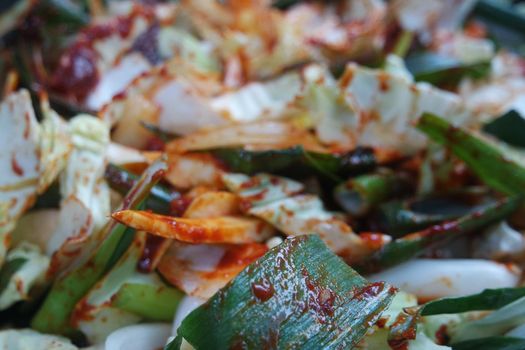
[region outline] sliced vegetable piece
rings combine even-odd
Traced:
[[[150,213],[145,211],[124,210],[115,212],[111,215],[114,219],[126,225],[134,228],[138,230],[143,230],[153,234],[190,243],[245,243],[262,241],[272,236],[273,229],[259,220],[251,218],[227,216],[202,219],[194,219],[173,217]]]
[[[67,160],[66,166],[60,177],[60,193],[62,197],[59,219],[56,230],[49,240],[46,249],[47,255],[53,255],[51,263],[54,271],[60,273],[68,268],[89,237],[95,232],[99,231],[104,225],[110,212],[110,196],[109,189],[103,178],[106,160],[105,155],[109,141],[110,127],[96,117],[84,114],[77,116],[70,120],[68,127],[73,146],[72,152]]]
[[[505,220],[491,226],[484,230],[483,235],[478,237],[473,243],[472,250],[472,256],[475,258],[481,258],[490,259],[498,261],[504,261],[518,259],[525,251],[525,236],[523,232],[514,228]]]
[[[248,214],[261,218],[283,232],[288,235],[301,235],[317,233],[332,250],[343,257],[349,262],[360,261],[364,256],[368,256],[373,250],[379,249],[381,245],[374,247],[368,244],[352,231],[351,227],[343,220],[341,214],[327,211],[319,197],[312,195],[295,195],[304,187],[299,183],[286,178],[262,174],[257,175],[251,178],[240,174],[228,174],[223,176],[226,186],[239,195],[242,200],[242,206]]]
[[[39,194],[45,191],[58,176],[58,175],[65,167],[70,153],[72,149],[72,142],[71,137],[68,133],[68,124],[54,111],[50,108],[47,100],[41,101],[41,109],[44,116],[44,120],[41,124],[40,155],[40,161],[43,166],[42,173],[39,178]]]
[[[258,120],[266,120],[279,118],[294,111],[290,108],[294,101],[302,92],[302,71],[294,70],[286,72],[282,72],[275,78],[263,81],[250,81],[233,91],[228,91],[218,96],[212,97],[209,103],[212,110],[230,120],[238,123],[251,122]]]
[[[49,258],[43,254],[37,246],[27,242],[23,242],[12,249],[7,255],[7,260],[0,273],[0,311],[8,307],[19,301],[28,299],[31,288],[38,284],[42,284],[45,280],[45,274],[49,264]]]
[[[54,335],[46,334],[42,334],[30,329],[22,329],[18,330],[10,329],[0,331],[0,347],[4,349],[42,349],[79,350],[76,346],[72,344],[70,340],[66,338]]]
[[[267,204],[299,193],[304,190],[304,184],[284,177],[280,177],[267,174],[258,174],[252,177],[241,174],[226,173],[221,178],[228,189],[236,193],[242,199],[242,206],[245,210],[255,206]]]
[[[92,343],[98,343],[107,337],[112,331],[125,325],[134,323],[141,319],[156,321],[171,321],[178,304],[183,295],[180,291],[170,288],[160,280],[156,274],[142,274],[137,271],[138,263],[146,247],[147,234],[143,232],[137,232],[133,241],[127,250],[112,268],[76,305],[71,317],[71,322],[74,327],[80,328]],[[114,323],[104,322],[104,318],[109,316]],[[133,295],[125,295],[130,292],[138,293]],[[138,298],[129,299],[134,296]]]
[[[14,226],[16,221],[35,201],[39,178],[42,168],[39,157],[40,137],[41,130],[35,116],[28,91],[20,90],[7,96],[0,106],[0,122],[2,126],[0,130],[0,139],[5,140],[0,158],[0,263],[4,260],[9,240],[7,236]]]
[[[168,281],[189,295],[207,299],[223,287],[247,266],[255,261],[266,253],[268,249],[266,245],[255,243],[235,245],[186,244],[181,242],[174,242],[161,260],[158,269],[161,275]]]
[[[310,173],[325,175],[331,178],[337,178],[336,175],[343,176],[355,175],[367,172],[373,170],[377,164],[377,160],[373,149],[364,147],[359,147],[352,151],[340,154],[323,153],[308,151],[299,145],[291,148],[268,150],[248,150],[240,148],[224,148],[212,150],[212,154],[226,164],[230,171],[243,173],[251,175],[256,173],[263,172],[291,175],[304,175]]]
[[[14,274],[27,262],[27,258],[20,257],[9,260],[5,261],[0,270],[0,293],[3,293],[10,283]]]
[[[462,78],[467,77],[478,79],[485,77],[490,71],[490,62],[488,61],[469,63],[462,62],[456,58],[443,55],[438,53],[428,52],[410,54],[406,59],[406,66],[413,75],[416,81],[424,81],[436,85],[442,84],[453,85],[457,84]]]
[[[146,199],[145,206],[155,212],[163,214],[168,214],[170,211],[170,203],[175,200],[181,197],[181,194],[177,191],[161,184],[157,184],[152,187],[150,194]],[[130,172],[123,168],[113,164],[109,164],[106,169],[104,176],[111,188],[124,195],[136,184],[140,177]]]
[[[470,311],[487,310],[493,310],[498,309],[520,298],[525,297],[525,288],[500,288],[498,289],[486,289],[478,294],[470,295],[462,297],[452,298],[446,298],[433,301],[426,303],[421,309],[422,316],[454,313],[458,313]]]
[[[452,329],[451,339],[452,343],[479,338],[500,335],[518,326],[522,325],[525,321],[525,296],[506,305],[482,318],[461,323]]]
[[[162,286],[162,282],[155,284],[139,283],[142,281],[131,281],[123,284],[117,293],[112,296],[112,306],[119,309],[135,314],[146,320],[153,321],[171,321],[181,299],[184,295],[179,290]]]
[[[104,344],[104,350],[118,350],[122,349],[135,350],[148,350],[161,349],[164,345],[170,335],[171,329],[169,324],[157,323],[159,324],[144,324],[128,326],[117,330],[109,335]]]
[[[421,306],[406,309],[399,316],[394,327],[390,330],[389,337],[394,345],[401,346],[416,338],[416,332],[420,316],[456,314],[472,311],[501,309],[493,313],[473,321],[466,320],[452,323],[447,333],[451,334],[453,338],[461,340],[493,335],[497,335],[520,324],[523,317],[523,301],[525,288],[501,288],[499,289],[487,289],[480,293],[463,297],[448,298],[432,301]]]
[[[452,344],[452,349],[455,350],[521,350],[525,348],[525,339],[521,338],[498,336],[494,337],[485,337],[477,339],[459,342]]]
[[[414,259],[407,262],[366,277],[371,281],[385,281],[403,290],[415,295],[421,300],[432,300],[437,298],[462,296],[480,292],[487,288],[500,288],[515,287],[519,282],[521,271],[516,265],[510,264],[506,265],[488,260],[474,259]],[[483,278],[478,277],[483,274]]]
[[[406,236],[396,240],[388,244],[361,263],[358,269],[359,271],[374,272],[393,266],[410,259],[422,253],[427,248],[438,243],[441,243],[464,234],[481,229],[490,224],[501,220],[513,213],[521,203],[521,197],[517,196],[487,205],[472,213],[464,216],[458,219],[438,224],[426,229]]]
[[[168,160],[169,168],[164,178],[172,185],[179,189],[190,189],[199,186],[203,186],[215,188],[221,188],[220,178],[223,172],[223,167],[211,154],[199,153],[190,153],[188,154],[168,154]]]
[[[75,263],[65,275],[56,280],[50,292],[39,310],[32,320],[32,325],[34,329],[56,333],[68,333],[71,329],[69,321],[74,306],[111,266],[107,266],[114,252],[125,231],[126,227],[114,221],[110,221],[102,230],[93,234],[90,240],[82,248],[82,255],[76,258]],[[121,209],[136,208],[143,202],[156,182],[160,180],[167,167],[164,159],[160,159],[149,167],[124,199]]]
[[[233,347],[258,348],[262,346],[287,348],[318,349],[352,348],[380,316],[381,312],[390,304],[396,289],[382,283],[369,284],[329,250],[317,236],[302,236],[288,239],[242,272],[226,287],[213,296],[208,302],[195,310],[184,319],[177,333],[197,348],[229,349]]]
[[[525,133],[525,118],[516,111],[512,110],[484,125],[483,131],[494,136],[503,141],[513,146],[525,148],[525,139],[523,136]]]
[[[303,151],[302,147],[293,147],[284,149],[272,149],[259,151],[247,150],[240,148],[219,148],[211,151],[212,154],[226,164],[229,170],[234,172],[238,172],[246,174],[254,174],[260,172],[266,172],[273,173],[286,170],[293,166],[298,164],[301,158]]]
[[[287,148],[298,145],[302,145],[305,149],[315,151],[321,151],[326,150],[318,142],[313,135],[309,133],[306,129],[298,127],[289,122],[283,121],[274,121],[269,120],[263,121],[223,126],[209,129],[204,129],[174,140],[170,142],[166,145],[166,151],[170,153],[183,153],[191,151],[201,151],[229,147],[252,146],[261,149]]]
[[[350,63],[347,67],[339,82],[344,98],[359,117],[358,126],[347,130],[348,136],[353,139],[356,145],[363,145],[396,151],[403,155],[410,155],[424,148],[428,142],[412,128],[412,122],[417,120],[423,112],[432,112],[441,115],[459,125],[472,125],[476,126],[487,116],[480,112],[467,108],[463,100],[458,95],[435,88],[426,83],[413,83],[403,75],[390,73],[383,70],[374,70]]]
[[[391,197],[405,193],[409,190],[408,177],[388,171],[383,171],[378,173],[362,175],[351,179],[335,188],[334,193],[334,197],[344,210],[355,217],[364,215],[371,209],[382,202]]]
[[[419,321],[419,316],[416,308],[404,308],[398,315],[389,330],[388,338],[387,339],[388,343],[392,349],[402,349],[406,347],[407,339],[416,339],[416,335],[417,325]]]
[[[208,192],[205,192],[195,197],[184,212],[184,218],[202,219],[233,215],[240,215],[240,198],[236,195],[232,193],[224,191],[212,191]]]
[[[417,231],[445,221],[456,219],[473,211],[482,203],[487,200],[485,191],[479,191],[479,188],[466,188],[458,191],[435,193],[404,200],[394,200],[383,204],[379,206],[377,215],[378,223],[383,231],[395,237],[401,236],[408,233]]]
[[[426,113],[417,122],[417,128],[425,133],[431,139],[451,149],[454,154],[460,158],[489,186],[497,190],[507,194],[521,194],[525,193],[525,167],[521,161],[512,155],[512,150],[503,148],[503,145],[497,144],[484,139],[480,135],[476,135],[468,130],[454,126],[449,122],[444,119],[434,115]]]
[[[288,235],[305,235],[313,233],[317,233],[330,248],[336,253],[353,262],[361,260],[365,256],[370,255],[370,250],[363,240],[353,232],[352,228],[335,213],[325,210],[322,201],[317,196],[309,195],[299,195],[287,198],[251,208],[248,213],[264,220],[270,223],[280,230]]]

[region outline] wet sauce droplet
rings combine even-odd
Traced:
[[[271,285],[269,281],[263,278],[260,282],[252,283],[252,292],[255,297],[259,300],[263,302],[264,302],[270,299],[274,294],[274,290],[273,285]]]

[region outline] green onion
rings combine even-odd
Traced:
[[[487,289],[480,293],[462,297],[438,299],[427,303],[421,308],[421,315],[425,316],[432,315],[458,313],[470,311],[491,310],[498,309],[520,298],[525,297],[525,287],[520,288],[511,288]]]
[[[405,62],[408,70],[413,74],[416,81],[424,81],[435,85],[444,84],[456,84],[464,77],[469,77],[479,79],[487,76],[490,71],[490,62],[479,62],[470,64],[466,64],[459,61],[457,59],[430,52],[423,52],[421,53],[415,53],[407,57]]]
[[[152,187],[150,194],[146,199],[145,205],[146,209],[150,209],[157,213],[164,214],[170,214],[170,203],[174,200],[180,198],[180,193],[163,185],[157,184]],[[137,182],[139,180],[139,176],[135,175],[121,167],[113,164],[109,164],[106,169],[105,178],[108,182],[111,188],[122,194],[126,194]]]
[[[417,128],[425,133],[428,137],[450,149],[454,154],[460,158],[489,186],[497,190],[507,194],[525,194],[525,166],[513,158],[509,157],[512,150],[506,149],[479,136],[462,128],[455,127],[444,119],[431,114],[424,114],[417,123]]]
[[[87,259],[56,280],[38,312],[32,320],[31,327],[41,332],[71,334],[70,316],[76,304],[86,293],[111,267],[108,262],[115,259],[114,252],[126,230],[125,226],[111,220],[106,225],[100,232],[95,233],[90,237],[96,246],[95,251],[91,253]],[[161,159],[150,166],[124,199],[121,209],[136,209],[147,197],[151,189],[160,179],[167,167],[165,161]]]
[[[502,336],[496,336],[494,337],[489,337],[459,342],[451,345],[453,350],[521,350],[525,349],[525,339],[521,338],[508,337]]]
[[[124,284],[112,298],[112,306],[138,315],[147,320],[171,322],[180,301],[185,294],[176,289],[167,287],[163,288],[159,288],[159,286],[149,284],[133,283],[129,282]]]
[[[362,175],[351,179],[335,188],[334,195],[335,199],[345,211],[354,216],[361,216],[365,214],[371,209],[387,199],[397,195],[405,193],[409,186],[407,178],[402,175],[391,172],[387,172],[383,171],[378,173]]]
[[[522,197],[513,197],[494,203],[487,205],[476,211],[460,218],[432,226],[424,230],[417,232],[396,240],[386,245],[380,250],[368,258],[357,267],[358,271],[370,273],[378,271],[402,263],[423,253],[428,248],[440,243],[442,243],[459,236],[484,228],[492,223],[500,221],[511,214],[517,209],[521,202]]]
[[[361,174],[374,169],[377,163],[373,150],[369,148],[357,148],[350,152],[342,154],[326,154],[307,151],[299,146],[286,149],[278,150],[250,151],[238,148],[226,148],[213,150],[212,154],[226,164],[231,171],[249,174],[253,174],[261,172],[282,174],[285,175],[298,175],[313,174],[322,175],[334,180],[339,180],[339,176],[345,176]]]
[[[351,348],[356,345],[366,332],[377,320],[382,312],[390,303],[396,290],[382,282],[370,284],[349,267],[329,250],[317,235],[289,238],[242,272],[224,288],[217,293],[206,303],[189,314],[178,329],[179,341],[181,336],[197,349],[268,348],[279,348],[324,349]]]

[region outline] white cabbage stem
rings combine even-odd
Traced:
[[[155,350],[163,347],[171,333],[171,326],[168,324],[156,323],[158,324],[142,324],[130,326],[118,329],[109,335],[105,343],[105,350]]]
[[[470,259],[445,259],[441,260],[423,259],[416,259],[367,277],[372,281],[385,281],[409,293],[415,294],[420,299],[431,299],[443,297],[468,295],[478,293],[487,288],[494,288],[515,287],[519,282],[521,271],[514,265],[505,265],[486,260]]]

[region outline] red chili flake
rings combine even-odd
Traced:
[[[389,89],[389,77],[387,73],[381,72],[378,76],[379,83],[379,87],[380,91],[385,92],[387,92]]]
[[[24,171],[21,167],[17,161],[15,154],[12,154],[11,162],[11,166],[14,173],[19,176],[23,176],[24,175]]]
[[[24,115],[25,126],[23,135],[24,139],[28,139],[30,131],[30,116],[29,112],[26,112]]]
[[[358,300],[363,299],[368,299],[376,297],[383,289],[384,287],[384,283],[382,282],[375,282],[354,291],[354,293],[353,297]]]
[[[449,343],[450,338],[447,332],[447,325],[441,325],[436,332],[435,335],[437,343],[437,344],[441,345],[445,345]]]

